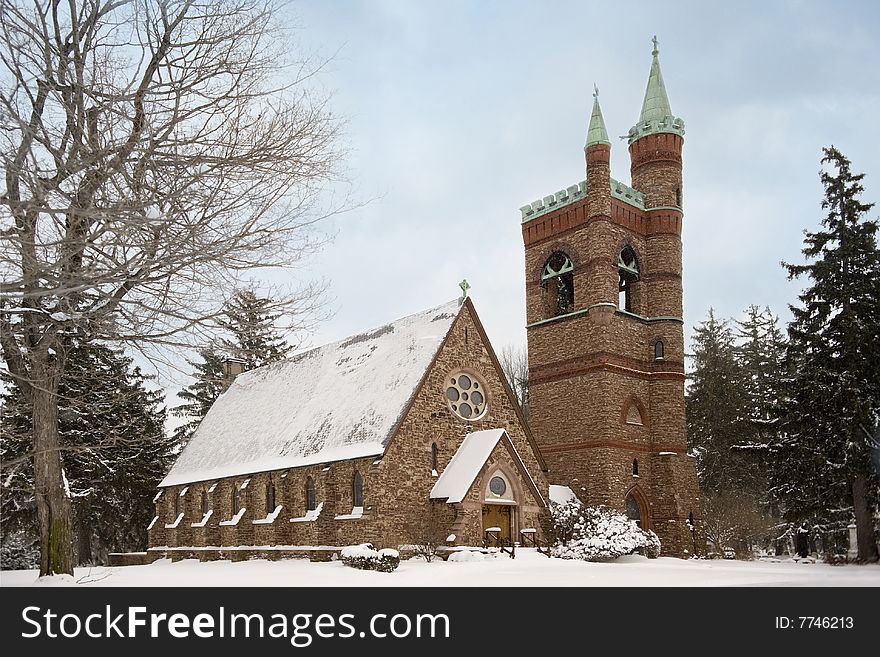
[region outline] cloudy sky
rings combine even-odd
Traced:
[[[799,262],[804,229],[820,225],[822,189],[818,179],[822,146],[835,144],[852,160],[854,170],[867,173],[865,200],[880,200],[880,49],[877,45],[880,5],[873,2],[557,2],[377,0],[296,0],[285,17],[302,49],[330,60],[315,82],[332,95],[332,109],[346,120],[347,172],[365,205],[324,226],[336,239],[299,274],[329,281],[334,315],[305,342],[309,347],[330,342],[457,297],[464,277],[495,348],[525,343],[523,259],[519,207],[585,178],[584,147],[594,82],[598,84],[605,120],[612,139],[612,176],[629,183],[627,142],[619,140],[638,119],[650,66],[651,36],[659,36],[661,64],[673,112],[685,120],[684,175],[684,301],[686,337],[712,306],[721,317],[738,316],[748,304],[768,305],[785,319],[801,284],[788,282],[779,261]],[[159,376],[173,406],[175,391],[192,380],[168,370]]]
[[[456,297],[462,277],[471,282],[473,298],[496,348],[525,341],[523,262],[519,206],[585,178],[583,149],[595,81],[612,141],[612,176],[629,182],[627,142],[618,140],[637,121],[650,66],[651,36],[659,36],[661,64],[673,111],[685,120],[684,175],[684,297],[686,326],[697,324],[712,305],[722,317],[738,315],[749,303],[767,305],[784,316],[799,287],[787,281],[779,260],[799,261],[803,229],[818,227],[822,192],[817,176],[822,145],[835,144],[851,159],[855,170],[867,173],[865,199],[880,200],[880,65],[876,35],[880,22],[880,5],[870,2],[495,2],[300,0],[289,7],[302,47],[332,57],[319,82],[333,93],[333,110],[346,118],[346,141],[352,153],[347,167],[361,198],[375,200],[326,226],[337,237],[312,264],[311,271],[330,280],[335,314],[309,342],[324,343]]]

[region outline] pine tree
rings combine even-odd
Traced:
[[[33,467],[30,455],[32,447],[30,439],[31,425],[30,407],[15,380],[4,370],[0,370],[0,462],[4,463],[0,482],[0,569],[21,569],[33,567],[39,561],[39,549],[36,524],[36,505],[34,495]]]
[[[154,514],[152,499],[157,485],[170,466],[175,448],[174,438],[164,435],[165,413],[161,392],[147,389],[149,378],[119,350],[93,345],[70,354],[68,382],[63,389],[70,405],[60,417],[60,431],[73,448],[65,457],[65,468],[71,483],[77,529],[78,557],[81,563],[103,562],[106,552],[141,550],[146,548],[146,528]]]
[[[176,438],[182,446],[189,440],[217,398],[225,390],[224,361],[227,357],[237,358],[244,362],[244,369],[249,370],[286,358],[293,348],[276,324],[282,315],[273,311],[276,305],[272,298],[259,296],[253,289],[241,289],[236,292],[224,308],[224,318],[219,322],[229,335],[220,342],[219,348],[208,347],[199,351],[201,362],[188,361],[195,369],[195,382],[177,394],[185,402],[172,409],[172,414],[185,420],[175,431]]]
[[[747,494],[752,497],[756,505],[764,509],[767,514],[778,516],[777,506],[769,492],[769,484],[767,476],[766,445],[774,439],[778,430],[777,417],[781,387],[784,376],[785,341],[778,324],[778,318],[766,306],[763,310],[752,304],[745,311],[746,319],[738,322],[736,357],[741,374],[742,395],[745,403],[739,441],[742,456],[750,465]]]
[[[746,310],[746,319],[742,321],[736,320],[738,344],[736,354],[742,375],[742,381],[747,402],[747,417],[757,438],[769,431],[774,431],[775,420],[784,365],[785,341],[779,326],[779,319],[766,306],[763,310],[752,304]]]
[[[176,442],[182,447],[187,443],[203,418],[219,395],[223,392],[224,384],[223,356],[217,353],[213,348],[209,347],[198,351],[202,362],[188,361],[195,369],[195,382],[176,395],[185,402],[171,409],[172,415],[185,419],[184,423],[177,427],[174,434]]]
[[[161,393],[147,389],[148,379],[122,351],[103,344],[94,343],[72,348],[67,355],[65,373],[59,385],[59,434],[61,441],[63,469],[72,498],[78,563],[104,562],[108,552],[146,549],[146,528],[153,515],[151,500],[156,486],[169,468],[175,442],[164,433],[165,412]],[[7,547],[7,536],[20,542],[37,541],[33,483],[33,464],[29,458],[16,459],[30,450],[30,408],[13,380],[8,380],[3,399],[3,461],[12,465],[4,469],[3,503],[4,553]]]
[[[726,321],[719,321],[710,309],[709,318],[696,328],[692,339],[693,367],[686,399],[686,410],[690,440],[698,459],[698,471],[704,496],[704,512],[708,534],[718,549],[735,546],[739,552],[749,553],[760,543],[769,543],[769,532],[778,513],[769,491],[766,444],[776,432],[779,388],[782,376],[784,343],[777,319],[768,308],[762,309],[752,305],[745,311],[746,319],[736,321],[736,333]]]
[[[270,297],[259,296],[253,289],[239,289],[227,304],[224,310],[225,317],[221,322],[222,327],[231,334],[231,338],[223,340],[222,345],[228,354],[245,362],[245,369],[249,370],[286,358],[293,349],[276,325],[282,314],[275,312],[275,304]]]
[[[808,277],[810,285],[799,296],[800,304],[790,307],[794,317],[788,328],[787,368],[789,377],[781,409],[781,436],[772,446],[772,483],[777,494],[784,500],[790,520],[827,517],[830,510],[851,505],[857,528],[859,561],[879,560],[872,519],[880,496],[877,472],[871,467],[880,413],[880,257],[876,237],[879,222],[865,218],[872,205],[859,202],[864,174],[852,174],[849,161],[834,147],[825,148],[822,163],[831,167],[819,173],[826,192],[822,207],[828,212],[819,231],[806,233],[803,253],[809,264],[801,265],[784,264],[791,278]]]
[[[698,473],[703,491],[719,494],[742,489],[744,453],[733,449],[741,440],[745,399],[741,383],[742,374],[736,359],[736,349],[733,332],[726,321],[717,319],[711,308],[708,318],[695,328],[692,338],[692,371],[686,397],[686,414],[690,447],[698,459]]]

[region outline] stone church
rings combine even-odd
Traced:
[[[550,502],[573,493],[589,504],[613,506],[661,537],[664,554],[683,556],[695,550],[700,516],[695,466],[686,449],[681,263],[683,121],[672,114],[661,74],[656,44],[641,116],[629,133],[632,187],[610,178],[610,144],[596,93],[586,143],[586,179],[521,208],[525,261],[530,416],[528,422],[510,389],[470,297],[462,298],[247,373],[234,360],[226,363],[228,384],[160,486],[149,534],[149,557],[239,558],[366,542],[382,546],[410,545],[426,532],[441,533],[449,546],[482,544],[485,539],[528,544],[541,536],[539,518]]]

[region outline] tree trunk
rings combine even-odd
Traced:
[[[867,499],[867,478],[863,473],[853,479],[852,492],[856,528],[858,552],[857,561],[861,563],[874,563],[878,561],[878,549],[874,536],[872,516]]]
[[[72,540],[71,507],[68,491],[63,479],[61,456],[59,448],[57,389],[60,377],[57,365],[47,365],[45,369],[46,376],[34,377],[32,394],[33,408],[34,484],[40,538],[40,576],[59,574],[73,574],[74,561]]]
[[[76,561],[76,565],[82,566],[87,565],[91,565],[95,563],[91,538],[91,530],[89,520],[88,504],[82,503],[82,505],[78,504],[74,510],[75,524],[76,551],[75,555]]]

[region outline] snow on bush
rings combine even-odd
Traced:
[[[376,551],[370,543],[363,544],[348,546],[343,548],[340,553],[340,558],[345,565],[362,570],[374,570],[382,572],[391,572],[396,569],[400,561],[399,551],[387,548]]]
[[[584,507],[576,499],[562,504],[552,505],[550,512],[551,535],[554,541],[551,550],[552,556],[567,559],[576,559],[590,561],[610,560],[624,555],[635,554],[643,554],[649,558],[658,558],[660,553],[660,540],[654,532],[643,530],[626,516],[607,507]]]
[[[451,553],[447,559],[448,562],[470,562],[491,560],[499,558],[501,554],[500,552],[483,552],[479,550],[462,550]]]

